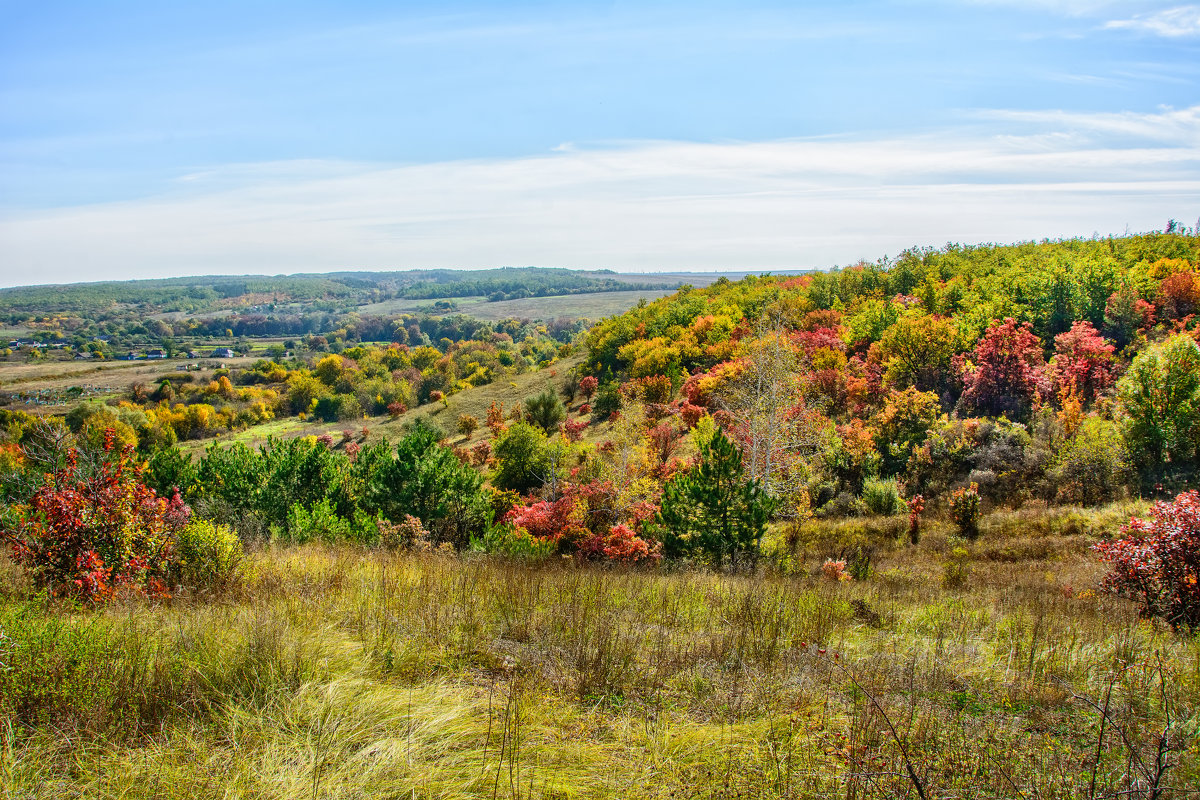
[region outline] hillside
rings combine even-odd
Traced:
[[[1195,592],[1200,531],[1200,238],[1156,233],[1137,237],[911,251],[894,260],[802,275],[725,278],[640,304],[593,324],[424,314],[384,329],[389,338],[314,335],[182,369],[109,361],[66,376],[39,362],[23,365],[20,386],[56,386],[55,406],[0,410],[0,732],[0,772],[21,797],[562,797],[1187,798],[1200,783],[1200,596]]]

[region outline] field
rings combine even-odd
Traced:
[[[1,606],[0,696],[8,723],[0,756],[7,798],[95,797],[417,798],[756,797],[1186,797],[1200,787],[1200,766],[1194,728],[1200,695],[1200,643],[1138,619],[1132,606],[1093,591],[1100,567],[1086,549],[1095,536],[1140,507],[1117,506],[1095,511],[1013,512],[986,519],[983,539],[963,554],[944,528],[932,525],[917,548],[886,543],[866,580],[832,581],[820,578],[821,541],[848,532],[812,526],[790,562],[752,576],[683,571],[629,571],[515,563],[476,556],[307,547],[254,552],[246,584],[216,597],[182,597],[164,605],[133,601],[97,613],[75,614],[13,599]],[[21,581],[9,567],[2,584],[15,597]],[[857,522],[886,532],[895,520]],[[1163,792],[1147,790],[1156,774]]]
[[[191,373],[196,380],[211,380],[213,372],[219,364],[236,367],[245,367],[256,361],[256,356],[221,360],[201,359],[190,361],[174,359],[131,361],[102,361],[48,360],[30,363],[0,360],[0,389],[15,396],[12,407],[32,411],[63,413],[82,398],[109,398],[128,395],[131,385],[141,383],[151,386],[166,377],[184,370],[189,364],[198,363],[202,369]]]
[[[644,298],[647,302],[673,294],[675,290],[646,289],[644,290],[605,292],[519,299],[490,302],[482,297],[448,298],[457,304],[458,311],[449,313],[462,313],[489,322],[496,322],[507,318],[548,320],[563,317],[572,319],[583,318],[594,320],[623,313]],[[432,308],[434,300],[395,299],[359,307],[358,312],[366,314],[384,314],[413,313]]]

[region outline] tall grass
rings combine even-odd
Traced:
[[[4,797],[771,797],[1150,797],[1156,758],[1168,764],[1160,797],[1181,797],[1200,786],[1196,732],[1200,695],[1200,645],[1140,619],[1127,604],[1093,593],[1099,568],[1085,550],[1088,530],[1026,531],[1013,520],[1003,534],[988,528],[969,556],[970,573],[962,589],[942,589],[941,571],[955,543],[935,527],[918,548],[879,550],[871,580],[834,583],[800,572],[726,576],[707,572],[637,572],[428,554],[397,554],[311,545],[253,553],[244,589],[221,599],[142,603],[87,613],[9,599],[0,610],[0,775]]]

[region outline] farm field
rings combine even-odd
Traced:
[[[983,538],[963,556],[944,527],[931,527],[918,547],[886,547],[865,580],[831,581],[809,577],[803,566],[824,556],[820,546],[797,549],[782,570],[735,576],[693,571],[649,572],[525,564],[481,557],[313,546],[252,552],[245,582],[217,596],[182,596],[165,605],[133,600],[98,612],[66,614],[21,601],[18,574],[6,567],[3,630],[28,646],[0,675],[6,718],[35,728],[0,749],[8,797],[178,798],[255,797],[751,798],[766,797],[1111,797],[1156,762],[1158,736],[1168,733],[1164,798],[1191,796],[1200,783],[1196,744],[1174,725],[1198,713],[1200,643],[1139,619],[1133,606],[1086,589],[1099,577],[1089,542],[1139,507],[1117,506],[1092,512],[1068,510],[987,518]]]
[[[674,294],[675,290],[646,289],[631,291],[621,291],[529,298],[491,302],[481,297],[445,298],[457,303],[457,311],[448,313],[461,313],[489,322],[497,322],[508,318],[549,320],[560,317],[595,320],[625,312],[644,298],[647,302]],[[396,299],[363,306],[358,311],[368,314],[382,314],[411,313],[432,306],[433,300]]]
[[[133,385],[139,383],[151,385],[170,375],[184,371],[189,364],[198,363],[202,368],[191,373],[197,380],[210,377],[218,363],[234,368],[247,366],[258,359],[254,356],[221,360],[199,359],[193,361],[177,359],[90,362],[49,360],[35,363],[0,362],[0,390],[16,396],[12,408],[63,412],[81,398],[109,398],[127,395]],[[75,387],[80,391],[67,393]]]

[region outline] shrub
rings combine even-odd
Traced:
[[[599,383],[597,378],[589,375],[580,379],[579,384],[579,393],[584,397],[585,401],[589,401],[595,393],[598,387]]]
[[[907,510],[897,483],[894,479],[867,479],[864,483],[862,499],[867,511],[872,514],[890,516],[902,513]]]
[[[659,558],[659,553],[644,539],[640,537],[627,525],[620,523],[611,527],[606,533],[595,535],[581,543],[580,552],[584,557],[601,558],[620,563],[634,563],[649,559],[653,560]]]
[[[388,550],[412,549],[415,545],[421,549],[428,549],[430,545],[430,534],[419,519],[411,515],[405,515],[401,521],[395,522],[380,518],[376,523],[379,533],[379,543]]]
[[[846,561],[842,560],[826,559],[821,568],[822,577],[827,580],[834,582],[849,581],[853,579],[846,571]]]
[[[539,540],[523,529],[514,528],[508,524],[486,529],[480,536],[472,536],[470,541],[472,551],[502,555],[511,558],[529,560],[542,560],[553,553],[555,545],[551,540]]]
[[[1137,600],[1144,616],[1164,619],[1175,629],[1200,630],[1200,497],[1200,493],[1194,490],[1178,495],[1172,503],[1160,502],[1151,507],[1150,519],[1132,519],[1122,530],[1123,538],[1094,546],[1103,562],[1110,565],[1110,571],[1101,584],[1106,590]]]
[[[242,544],[236,532],[230,528],[207,520],[194,519],[176,534],[176,576],[179,583],[194,589],[224,589],[234,584],[240,576],[244,553]]]
[[[526,493],[541,487],[549,472],[546,456],[548,442],[542,431],[527,423],[518,423],[509,427],[500,437],[493,448],[493,453],[498,463],[491,481],[496,488]]]
[[[621,406],[621,396],[619,387],[614,381],[600,386],[595,396],[595,400],[592,404],[593,414],[597,420],[606,420],[615,412],[619,411]]]
[[[479,421],[475,416],[467,414],[462,414],[458,417],[457,424],[458,431],[465,437],[470,438],[479,426]]]
[[[979,534],[980,506],[981,502],[977,484],[973,482],[968,487],[956,489],[952,494],[949,500],[949,505],[951,517],[963,537],[974,540]]]
[[[567,420],[563,425],[562,433],[572,442],[577,442],[581,440],[584,432],[588,428],[588,423],[583,420]]]
[[[378,530],[371,519],[360,513],[349,519],[339,516],[328,498],[321,501],[307,508],[299,503],[293,504],[288,511],[286,527],[280,531],[278,538],[297,544],[319,541],[327,543],[345,542],[372,543],[378,535]]]
[[[134,459],[131,445],[114,452],[112,432],[105,436],[104,457],[91,472],[80,467],[78,451],[69,450],[65,465],[50,475],[13,522],[0,532],[0,538],[10,545],[17,561],[28,567],[37,586],[90,603],[105,602],[121,587],[155,596],[168,595],[175,532],[187,522],[190,512],[177,495],[168,503],[140,481],[143,466]]]
[[[1096,505],[1118,499],[1123,493],[1129,476],[1126,447],[1119,431],[1113,423],[1094,417],[1084,419],[1074,434],[1060,449],[1047,475],[1058,501],[1084,505]]]
[[[919,543],[920,535],[920,519],[924,509],[924,499],[922,495],[916,494],[911,497],[908,502],[909,512],[909,525],[908,529],[910,541],[914,546]]]

